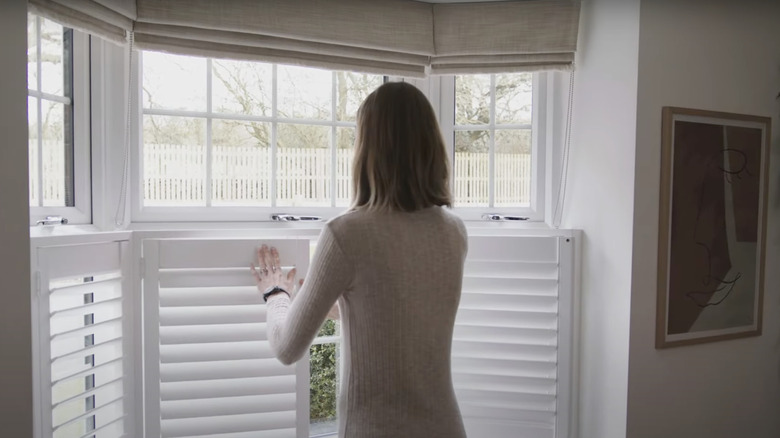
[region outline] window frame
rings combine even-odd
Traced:
[[[546,127],[547,103],[544,91],[546,87],[546,73],[534,72],[532,82],[531,163],[531,198],[529,207],[511,207],[455,206],[452,210],[464,220],[471,221],[478,221],[483,220],[483,214],[492,213],[526,217],[529,222],[544,222],[545,216],[546,160],[546,144],[544,134]],[[452,164],[455,156],[454,135],[456,131],[454,114],[455,110],[455,75],[444,75],[429,78],[430,84],[426,87],[423,81],[414,81],[415,85],[423,91],[434,104],[439,120],[441,130]],[[485,128],[493,134],[496,130],[493,113],[490,124]],[[442,111],[445,107],[452,110],[452,117],[443,117]],[[490,146],[491,162],[493,162],[494,147]],[[454,187],[454,175],[450,176],[450,186]],[[491,82],[491,96],[494,91],[494,82]],[[495,106],[493,96],[491,106]]]
[[[73,187],[74,205],[61,207],[47,206],[30,206],[30,225],[35,226],[37,222],[48,216],[60,216],[67,219],[69,224],[92,224],[91,161],[90,82],[90,36],[72,28],[72,95],[71,102],[72,106],[73,142]],[[28,88],[28,96],[41,100],[46,98],[46,93]],[[43,18],[39,16],[35,16],[39,20]]]
[[[217,119],[264,121],[272,123],[305,123],[305,120],[281,119],[276,116],[264,117],[224,115],[216,118],[210,109],[204,112],[159,109],[147,110],[143,109],[143,94],[142,85],[143,75],[141,51],[137,51],[131,77],[131,88],[135,93],[132,100],[131,137],[130,208],[132,223],[141,224],[168,223],[250,223],[273,222],[271,215],[284,214],[317,216],[325,220],[335,217],[344,212],[347,207],[323,206],[296,207],[266,206],[143,206],[143,151],[142,134],[144,114],[193,116]],[[531,170],[531,201],[528,207],[455,207],[451,210],[465,221],[484,221],[483,215],[490,213],[525,217],[529,223],[545,224],[548,198],[552,190],[549,186],[548,174],[552,174],[549,164],[547,133],[550,115],[548,111],[548,72],[533,72],[531,139],[532,145]],[[454,158],[454,127],[455,96],[454,75],[441,75],[418,79],[388,76],[386,81],[405,81],[414,85],[428,97],[436,113],[448,151],[450,160]],[[328,121],[315,123],[333,127],[348,122]],[[449,119],[442,117],[443,108],[451,108],[454,116]],[[488,129],[495,130],[495,124],[491,123]],[[449,183],[454,186],[454,178]]]

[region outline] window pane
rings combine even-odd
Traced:
[[[271,128],[269,123],[219,120],[213,120],[212,128],[212,205],[270,205],[271,195],[271,159],[270,136]]]
[[[494,206],[529,206],[531,190],[531,130],[497,130],[495,136],[495,199]]]
[[[143,119],[143,136],[144,204],[148,206],[172,206],[205,205],[205,173],[206,144],[205,119],[196,118],[146,115]]]
[[[454,195],[457,206],[487,206],[489,202],[489,146],[490,136],[488,131],[455,131],[455,140],[454,181]]]
[[[455,125],[465,125],[488,124],[490,121],[490,75],[463,75],[455,77],[455,98],[456,102],[455,115]]]
[[[348,206],[351,199],[351,194],[352,162],[354,153],[355,133],[355,128],[337,128],[336,170],[336,205],[340,207]]]
[[[72,142],[70,120],[70,107],[61,103],[42,100],[42,107],[42,166],[43,206],[73,206],[72,185]]]
[[[212,63],[212,73],[213,107],[215,112],[263,116],[272,116],[272,65],[255,62],[220,60],[214,59]]]
[[[36,16],[28,14],[27,19],[27,54],[28,64],[27,68],[28,76],[28,89],[38,90],[37,78],[38,76],[37,65],[37,46],[38,48]]]
[[[338,350],[336,344],[330,343],[329,344],[313,345],[310,350],[310,435],[315,436],[338,432],[338,427],[336,417],[337,372]]]
[[[155,52],[143,52],[143,104],[145,108],[160,108],[199,111],[206,111],[206,96],[207,62],[205,58],[200,58],[167,54]]]
[[[496,105],[496,124],[530,124],[532,117],[531,109],[532,107],[532,73],[522,73],[520,74],[504,74],[496,75],[495,84],[496,89],[495,93]]]
[[[42,92],[58,95],[65,95],[64,85],[66,76],[65,71],[67,67],[65,61],[66,58],[65,53],[66,49],[63,37],[63,27],[56,23],[45,19],[41,19],[40,37],[41,45],[41,66]]]
[[[373,91],[383,83],[383,76],[346,72],[336,72],[337,86],[336,120],[343,121],[355,121],[358,108],[365,98]]]
[[[40,182],[38,170],[39,155],[38,150],[38,100],[32,97],[28,97],[28,146],[29,156],[28,160],[29,164],[29,192],[30,206],[39,206],[39,186]]]
[[[279,124],[277,136],[277,206],[329,206],[331,197],[331,177],[330,128],[325,126],[317,126],[297,124]]]
[[[329,71],[309,68],[278,65],[277,70],[278,92],[278,116],[285,118],[310,119],[326,120],[331,118],[331,101],[333,74]]]

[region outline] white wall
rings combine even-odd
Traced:
[[[780,164],[778,106],[774,98],[780,90],[780,1],[689,0],[644,0],[641,5],[637,126],[633,272],[627,431],[630,438],[682,437],[730,438],[734,437],[773,438],[780,436],[780,295]],[[654,349],[657,235],[662,106],[676,106],[768,116],[773,116],[773,150],[765,292],[764,333],[761,337],[661,350]]]
[[[582,4],[575,81],[574,116],[566,209],[562,226],[584,230],[581,294],[581,345],[579,438],[609,438],[625,436],[629,333],[635,147],[636,135],[637,66],[639,27],[639,0],[584,0]]]
[[[0,10],[0,58],[2,62],[0,69],[0,156],[0,280],[0,295],[2,302],[0,309],[0,394],[0,415],[1,435],[11,437],[32,437],[31,317],[30,278],[28,175],[27,163],[26,80],[26,0],[3,0]]]

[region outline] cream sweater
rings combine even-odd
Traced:
[[[450,356],[454,321],[460,297],[464,261],[467,249],[466,231],[462,221],[441,207],[432,207],[412,213],[351,212],[331,220],[322,232],[304,285],[292,304],[285,294],[276,294],[268,299],[267,326],[271,345],[279,360],[288,364],[300,359],[307,350],[333,304],[338,301],[342,323],[342,374],[339,398],[339,438],[462,438],[465,434],[451,379]]]

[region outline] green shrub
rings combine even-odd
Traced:
[[[332,420],[336,418],[337,365],[337,353],[336,344],[321,344],[312,346],[310,352],[310,372],[311,376],[310,397],[310,418],[312,422],[319,422]],[[317,336],[332,336],[336,334],[336,323],[332,320],[327,320]]]

